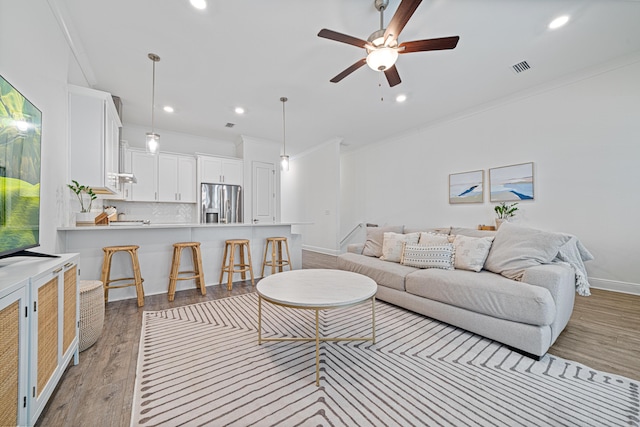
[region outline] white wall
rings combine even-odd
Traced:
[[[239,157],[238,149],[235,143],[227,141],[219,140],[181,133],[169,131],[162,129],[154,128],[154,131],[160,135],[160,151],[178,153],[193,154],[197,152],[210,155],[232,157]],[[150,132],[150,128],[126,123],[126,106],[124,106],[125,111],[123,119],[122,139],[127,141],[130,147],[135,147],[145,149],[145,133]]]
[[[0,73],[26,97],[42,111],[43,119],[41,150],[41,194],[40,239],[41,246],[38,251],[52,253],[57,252],[61,249],[57,239],[57,228],[66,217],[66,204],[68,199],[67,180],[67,79],[70,61],[69,48],[46,1],[14,1],[0,0]]]
[[[570,83],[461,118],[410,133],[342,156],[342,174],[349,184],[343,184],[341,220],[345,225],[360,220],[377,223],[403,224],[411,226],[444,226],[455,225],[475,227],[479,224],[492,224],[494,217],[493,204],[488,202],[488,168],[534,161],[535,201],[521,201],[517,222],[527,226],[570,233],[579,237],[596,259],[586,264],[592,286],[640,293],[640,227],[637,222],[640,215],[640,197],[637,187],[640,181],[640,59],[632,58],[616,68],[587,77],[583,76]],[[448,174],[485,169],[485,203],[472,205],[448,205]]]
[[[302,234],[302,242],[303,248],[330,254],[335,254],[339,253],[338,243],[339,239],[340,187],[340,139],[336,139],[327,142],[306,153],[291,158],[289,172],[282,173],[281,183],[282,187],[282,222],[307,222],[313,225],[293,227],[294,232]]]

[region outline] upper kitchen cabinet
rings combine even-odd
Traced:
[[[206,156],[201,155],[197,157],[198,183],[220,183],[236,185],[243,185],[243,160],[218,157]]]
[[[136,177],[137,183],[131,185],[131,190],[130,197],[126,200],[139,201],[158,201],[158,162],[157,155],[152,154],[142,151],[130,150],[131,162],[131,170]]]
[[[158,180],[159,202],[166,202],[196,203],[197,199],[196,190],[196,159],[192,156],[186,156],[167,153],[160,153],[158,157]]]
[[[69,178],[92,188],[95,193],[102,194],[119,195],[120,187],[118,176],[119,146],[119,131],[122,125],[112,98],[109,93],[77,86],[69,85]]]

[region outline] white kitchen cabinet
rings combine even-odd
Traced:
[[[197,156],[198,178],[198,183],[220,183],[236,185],[243,185],[243,161],[240,159],[236,159],[208,156]]]
[[[112,98],[109,93],[77,86],[69,85],[68,123],[69,135],[69,179],[78,181],[82,185],[90,186],[97,194],[120,195],[120,183],[118,178],[119,146],[119,130],[122,125],[119,118]]]
[[[136,184],[131,185],[131,201],[158,201],[158,156],[144,151],[135,151],[131,150],[131,170],[137,180]]]
[[[178,155],[167,153],[160,153],[158,157],[158,190],[160,202],[171,202],[192,203],[196,203],[196,161],[195,157]]]
[[[0,326],[3,330],[3,339],[0,343],[2,358],[0,365],[0,381],[3,385],[1,398],[3,402],[17,400],[16,410],[4,411],[0,415],[0,425],[34,425],[73,357],[74,364],[79,363],[78,350],[78,334],[79,304],[77,254],[66,254],[54,259],[37,258],[20,261],[4,266],[0,287]],[[9,390],[5,397],[6,383]]]

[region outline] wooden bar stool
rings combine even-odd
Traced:
[[[261,276],[264,276],[265,266],[271,266],[271,274],[276,274],[276,266],[279,272],[283,272],[283,266],[288,265],[291,271],[292,268],[290,254],[289,252],[288,241],[286,237],[270,237],[266,239],[266,245],[264,253]],[[287,255],[287,259],[283,259],[282,244],[284,243]],[[269,244],[271,244],[271,260],[267,262],[267,254],[269,251]],[[276,250],[276,245],[277,247],[277,253]]]
[[[138,307],[144,306],[144,290],[142,285],[144,280],[141,275],[137,253],[139,246],[135,245],[127,246],[112,246],[103,248],[104,254],[101,278],[104,289],[104,297],[105,303],[108,302],[108,295],[109,289],[120,288],[136,286],[137,300]],[[127,252],[131,257],[133,273],[133,277],[113,279],[110,278],[111,271],[111,262],[113,255],[118,252]],[[133,280],[129,283],[116,285],[110,285],[114,282],[128,281]]]
[[[190,280],[195,279],[196,287],[200,289],[202,295],[206,295],[206,291],[204,278],[204,274],[202,266],[202,261],[199,242],[184,242],[173,244],[173,257],[168,290],[168,300],[173,301],[174,299],[177,281],[182,280]],[[186,271],[179,271],[181,254],[183,249],[190,248],[191,250],[194,270]],[[180,277],[181,274],[192,274],[187,277]]]
[[[246,271],[250,272],[252,286],[255,286],[250,249],[250,241],[247,239],[231,239],[225,241],[225,246],[220,276],[220,285],[222,282],[224,273],[227,272],[228,276],[227,286],[228,290],[232,290],[233,273],[241,273],[242,280],[246,280]],[[236,246],[239,250],[240,262],[236,264],[235,261]],[[248,263],[245,262],[245,248],[246,250],[248,259]],[[226,259],[229,254],[228,260]]]

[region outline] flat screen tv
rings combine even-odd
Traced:
[[[41,142],[42,112],[0,75],[0,258],[19,255],[40,256],[40,254],[29,252],[25,250],[39,245],[40,183],[41,177]]]

